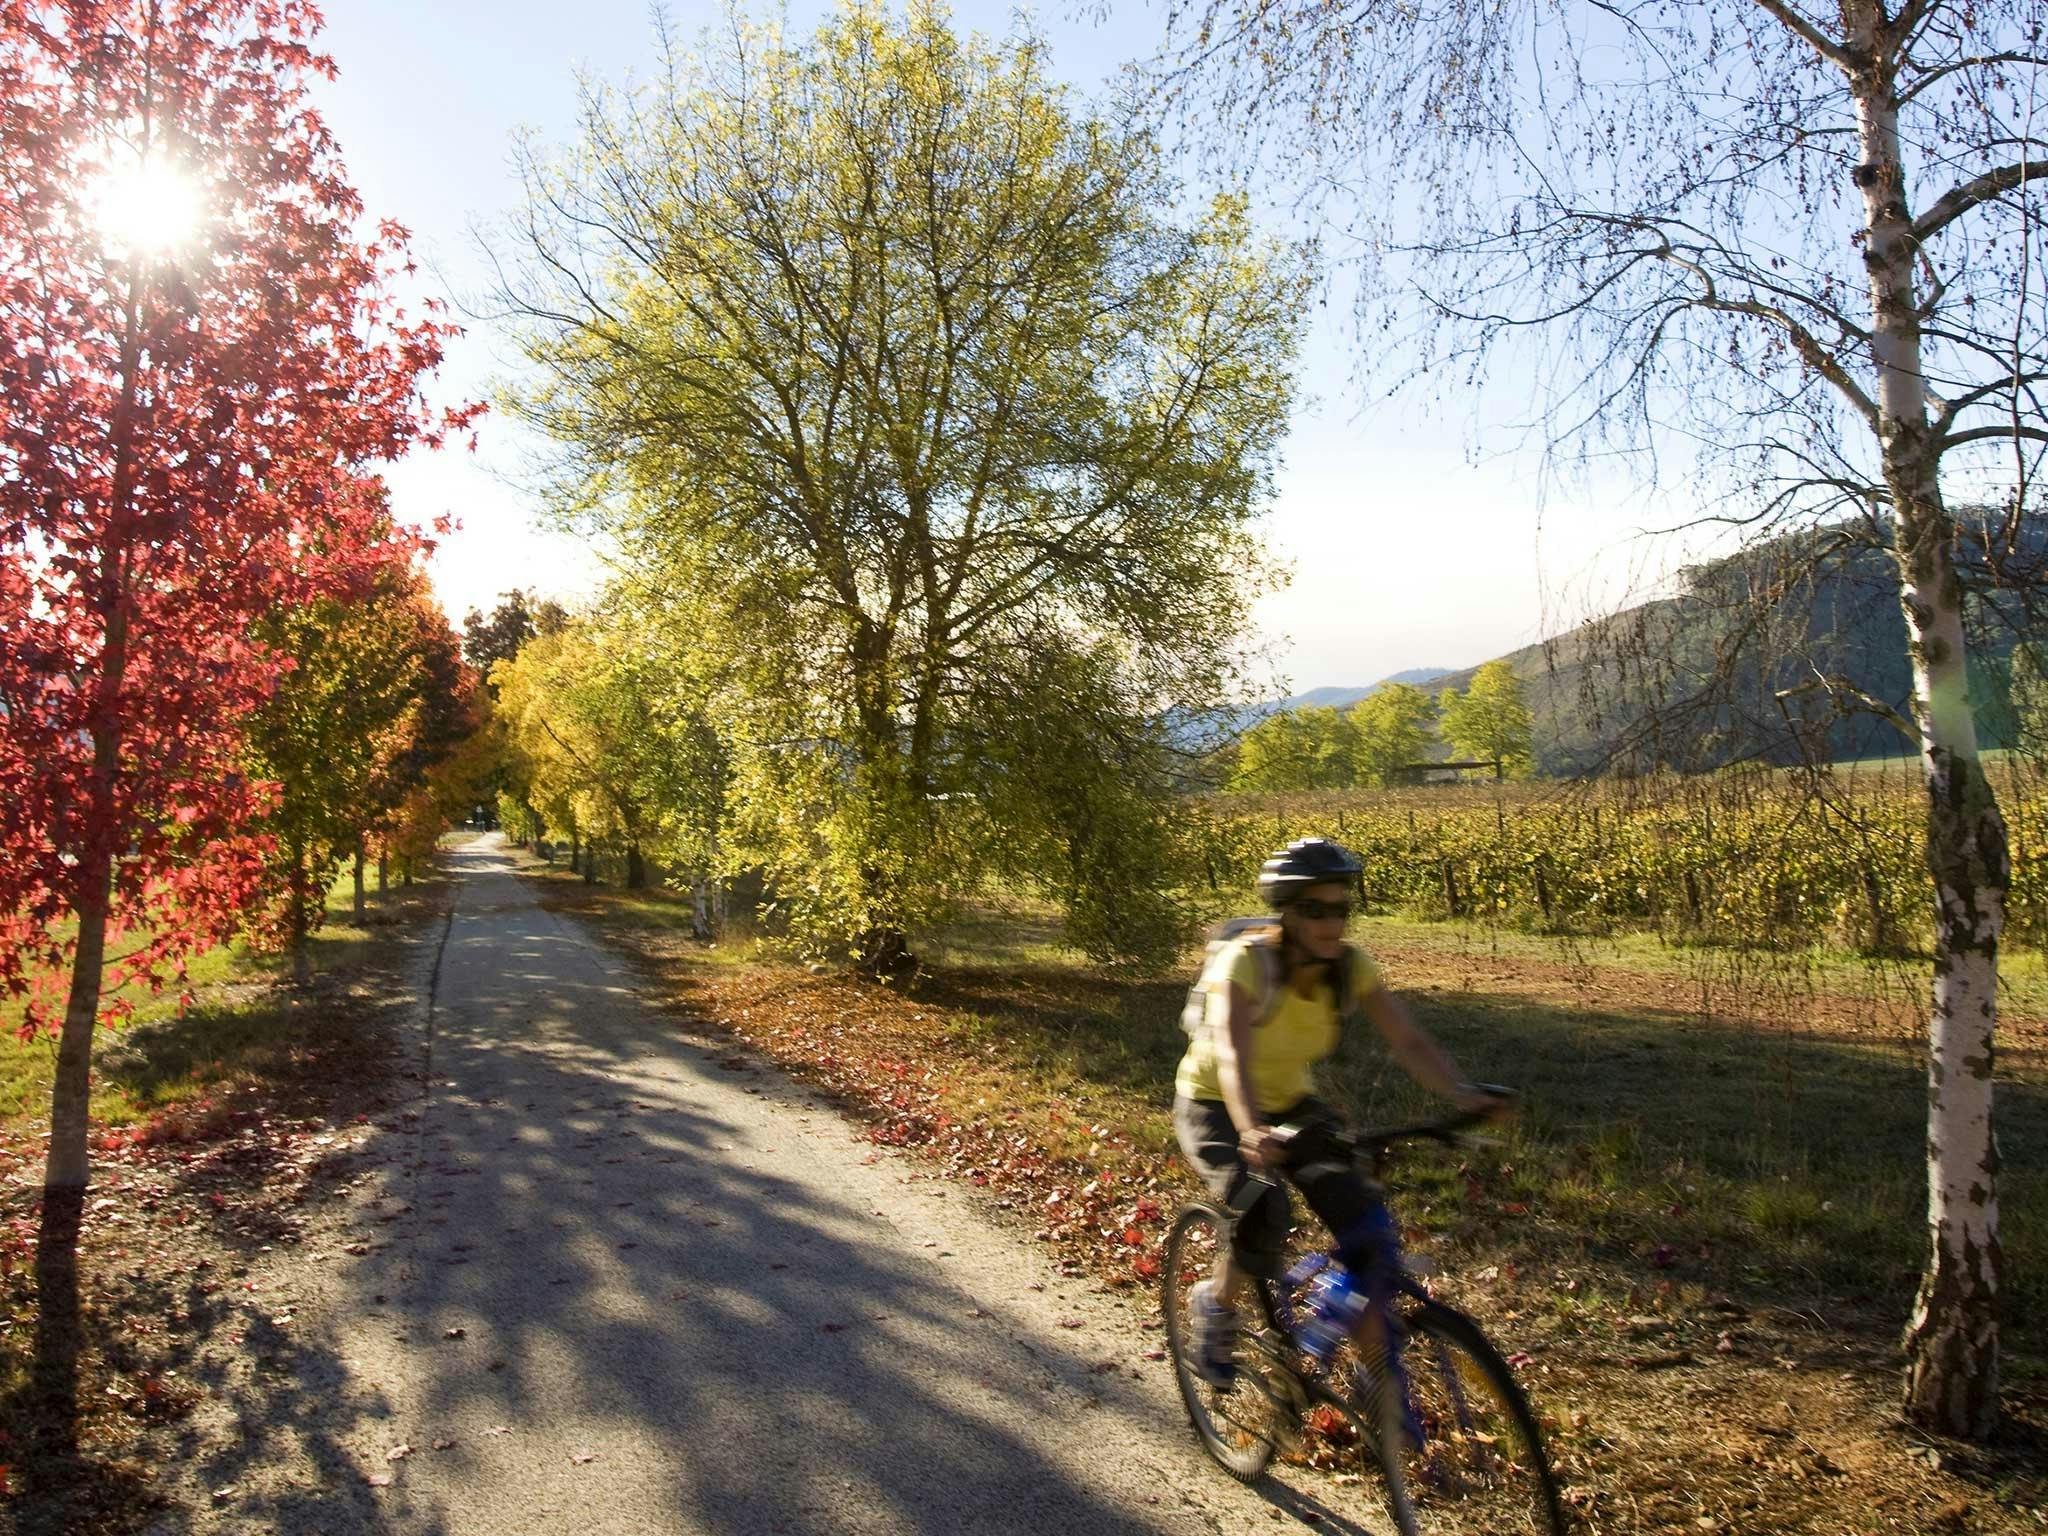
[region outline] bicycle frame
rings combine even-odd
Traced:
[[[1362,1364],[1361,1369],[1391,1372],[1400,1390],[1404,1428],[1419,1451],[1427,1441],[1402,1357],[1406,1331],[1397,1308],[1402,1297],[1426,1303],[1428,1294],[1408,1275],[1396,1237],[1392,1251],[1383,1253],[1363,1276],[1366,1304],[1353,1340],[1371,1332],[1375,1323],[1382,1348],[1379,1360]],[[1460,1132],[1482,1122],[1487,1117],[1470,1113],[1359,1136],[1342,1137],[1355,1161],[1370,1148],[1376,1182],[1393,1144],[1403,1139],[1433,1139],[1452,1146]],[[1312,1400],[1321,1400],[1350,1416],[1360,1404],[1345,1402],[1327,1383],[1325,1369],[1304,1375],[1280,1352],[1262,1350],[1290,1384],[1298,1401],[1282,1405],[1297,1419],[1304,1418]],[[1267,1319],[1296,1353],[1308,1355],[1302,1339],[1303,1322],[1280,1280],[1260,1278],[1255,1287]],[[1281,1181],[1262,1171],[1249,1169],[1244,1192],[1226,1206],[1233,1219],[1241,1217],[1267,1188],[1281,1188]],[[1344,1261],[1335,1250],[1325,1250],[1311,1274]],[[1254,1377],[1254,1386],[1279,1403],[1262,1378]],[[1290,1141],[1300,1127],[1280,1127],[1283,1136]]]
[[[1426,1442],[1402,1357],[1406,1331],[1397,1308],[1402,1297],[1424,1302],[1428,1296],[1402,1268],[1398,1253],[1373,1266],[1374,1271],[1392,1270],[1391,1274],[1369,1273],[1360,1277],[1365,1286],[1366,1304],[1353,1340],[1377,1330],[1381,1346],[1376,1359],[1361,1363],[1360,1371],[1391,1372],[1401,1391],[1404,1426],[1418,1449]],[[1282,1351],[1270,1349],[1255,1334],[1251,1339],[1292,1388],[1295,1401],[1282,1403],[1255,1372],[1251,1383],[1297,1419],[1305,1418],[1308,1409],[1319,1401],[1352,1416],[1370,1400],[1363,1393],[1348,1402],[1332,1384],[1327,1368],[1304,1372]],[[1255,1286],[1266,1319],[1297,1356],[1309,1355],[1302,1336],[1306,1319],[1288,1296],[1284,1281],[1261,1278]],[[1343,1263],[1333,1249],[1319,1254],[1325,1266]]]

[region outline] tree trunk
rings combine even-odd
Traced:
[[[917,957],[911,951],[907,932],[897,925],[875,925],[861,934],[856,947],[856,967],[861,974],[885,980],[903,978],[915,972],[918,964]]]
[[[380,849],[376,864],[377,891],[380,896],[386,894],[388,886],[389,860],[388,851]]]
[[[1936,887],[1936,942],[1928,1075],[1928,1257],[1906,1333],[1905,1411],[1916,1423],[1952,1435],[1982,1438],[1997,1422],[2002,1251],[1999,1238],[1993,1110],[1993,1064],[1999,944],[2009,872],[2006,831],[1992,788],[1979,760],[1968,700],[1960,596],[1948,553],[1946,519],[1913,530],[1900,518],[1902,595],[1913,640],[1916,712],[1925,740],[1921,762],[1928,793],[1926,860]]]
[[[109,909],[112,859],[102,852],[79,875],[78,933],[52,1091],[51,1128],[44,1189],[84,1189],[88,1181],[88,1111],[91,1051],[100,1000]]]
[[[37,1340],[33,1379],[42,1445],[29,1459],[33,1487],[38,1465],[62,1478],[77,1453],[77,1362],[83,1336],[76,1257],[89,1172],[88,1150],[90,1066],[102,987],[116,850],[125,840],[114,825],[122,743],[116,707],[125,682],[132,595],[132,542],[126,516],[134,476],[135,446],[134,418],[144,310],[147,302],[147,267],[131,256],[119,368],[121,382],[110,424],[114,463],[109,495],[109,567],[115,575],[100,662],[100,703],[106,714],[94,725],[90,839],[78,865],[75,908],[79,926],[52,1090],[51,1125],[37,1247]],[[153,11],[147,24],[152,59],[156,19]]]
[[[570,840],[570,855],[569,868],[572,873],[582,873],[583,848],[578,830],[572,826]]]
[[[90,1064],[100,1001],[110,900],[112,857],[101,851],[80,872],[77,939],[52,1091],[51,1127],[36,1252],[37,1326],[33,1380],[43,1438],[41,1456],[65,1462],[76,1452],[77,1382],[81,1327],[77,1248],[89,1175],[88,1157]]]
[[[303,850],[295,844],[292,853],[292,890],[289,906],[290,943],[293,985],[303,987],[310,983],[311,975],[307,939],[309,924],[307,893],[307,874]]]
[[[358,837],[354,850],[352,908],[353,921],[359,925],[364,921],[366,852],[362,838]]]
[[[637,842],[628,842],[626,849],[626,884],[628,889],[636,890],[643,889],[646,884],[646,867],[641,850]]]
[[[1998,950],[2009,867],[2005,826],[1980,760],[1970,707],[1961,591],[1951,557],[1953,533],[1938,480],[1939,448],[1930,428],[1914,267],[1916,249],[1897,125],[1896,46],[1882,5],[1860,0],[1844,10],[1858,71],[1850,78],[1857,111],[1860,157],[1853,176],[1865,200],[1878,442],[1892,506],[1900,595],[1908,631],[1923,776],[1928,796],[1926,859],[1936,890],[1935,976],[1929,1025],[1928,1258],[1905,1337],[1904,1412],[1922,1426],[1960,1436],[1985,1436],[1997,1419],[2001,1251],[1998,1234],[1992,1080]]]
[[[713,935],[710,921],[707,878],[701,872],[692,881],[692,931],[695,938],[708,941]]]

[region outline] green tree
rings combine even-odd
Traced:
[[[512,778],[549,828],[581,844],[612,848],[621,858],[629,888],[645,885],[649,856],[674,867],[708,873],[717,858],[717,836],[724,795],[723,748],[691,694],[688,668],[679,665],[640,614],[572,619],[524,644],[512,659],[497,664],[498,715],[507,733]]]
[[[1523,697],[1522,684],[1506,660],[1496,660],[1479,667],[1466,693],[1447,688],[1439,699],[1444,737],[1455,752],[1469,758],[1498,761],[1507,775],[1517,777],[1527,774],[1532,766],[1533,717]]]
[[[468,610],[463,623],[463,658],[487,683],[492,669],[498,661],[511,659],[525,643],[539,635],[555,634],[569,622],[566,610],[557,601],[538,597],[520,588],[501,593],[499,602],[487,618],[479,609]]]
[[[257,627],[260,639],[292,664],[246,728],[245,765],[252,778],[276,783],[276,800],[263,825],[275,842],[268,868],[270,899],[256,917],[254,931],[290,952],[296,982],[310,979],[306,938],[324,919],[324,895],[340,861],[361,852],[366,834],[384,823],[433,762],[451,750],[461,730],[439,691],[452,683],[453,637],[418,573],[409,566],[385,571],[371,594],[351,600],[327,599],[277,612]]]
[[[731,752],[733,827],[817,939],[847,939],[862,963],[884,970],[906,959],[908,933],[976,879],[996,839],[1043,847],[1034,826],[960,830],[995,813],[1037,816],[1051,801],[989,793],[988,722],[974,713],[1028,659],[1087,657],[1145,695],[1151,718],[1209,706],[1237,686],[1240,640],[1270,572],[1252,526],[1268,498],[1308,278],[1299,254],[1252,239],[1242,201],[1223,200],[1184,223],[1158,147],[1140,131],[1077,111],[1028,35],[1002,45],[956,36],[935,6],[917,2],[902,20],[851,4],[804,42],[737,30],[701,62],[674,54],[644,92],[590,92],[575,152],[527,165],[528,210],[506,295],[537,382],[509,404],[561,444],[560,512],[613,538],[679,626],[730,664],[719,729]],[[1089,750],[1094,701],[1048,685],[1036,698],[1061,718],[1005,740],[1004,772],[1065,772],[1033,747]]]
[[[1349,716],[1355,743],[1357,782],[1392,788],[1403,781],[1402,770],[1408,765],[1422,760],[1434,737],[1437,703],[1427,692],[1411,684],[1391,683],[1383,685],[1353,706]]]
[[[1353,781],[1351,733],[1349,722],[1332,707],[1276,711],[1253,725],[1239,740],[1227,788],[1247,792],[1288,793],[1349,786]]]

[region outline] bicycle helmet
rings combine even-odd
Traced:
[[[1258,891],[1269,906],[1278,909],[1288,906],[1312,885],[1327,883],[1355,884],[1362,875],[1362,864],[1354,854],[1337,843],[1321,838],[1309,838],[1295,841],[1266,860],[1258,878]]]

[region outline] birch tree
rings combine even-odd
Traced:
[[[2040,386],[2048,374],[2043,298],[2043,9],[2031,0],[1964,5],[1935,0],[1635,0],[1583,5],[1560,0],[1358,0],[1172,0],[1163,97],[1204,122],[1248,121],[1260,163],[1313,166],[1327,211],[1354,234],[1374,386],[1419,379],[1446,389],[1490,381],[1539,403],[1535,425],[1558,448],[1632,457],[1646,475],[1703,471],[1727,497],[1718,514],[1760,532],[1850,518],[1891,561],[1911,652],[1910,698],[1876,699],[1831,676],[1812,685],[1840,707],[1874,709],[1904,732],[1922,767],[1938,935],[1929,1036],[1928,1257],[1906,1332],[1905,1409],[1923,1425],[1979,1436],[1996,1420],[2000,1268],[1992,1082],[1998,950],[2009,867],[2004,821],[1977,753],[1953,505],[1990,501],[1984,545],[1994,564],[2039,543]]]

